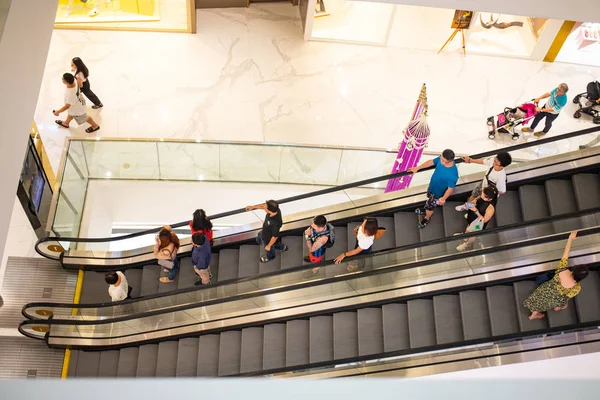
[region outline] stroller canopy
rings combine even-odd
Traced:
[[[600,82],[596,81],[588,83],[587,87],[587,91],[588,99],[591,100],[598,100],[600,97]]]

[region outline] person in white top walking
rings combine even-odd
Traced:
[[[131,295],[132,288],[128,285],[128,281],[123,273],[119,271],[115,272],[110,272],[105,274],[105,280],[109,285],[108,292],[113,302],[122,301],[131,298],[130,293]]]
[[[63,128],[69,128],[70,121],[74,118],[79,125],[88,122],[91,126],[84,130],[88,133],[94,132],[100,129],[100,127],[92,118],[87,115],[85,105],[85,100],[81,95],[79,86],[74,77],[71,73],[64,73],[61,81],[66,85],[65,96],[65,104],[62,108],[53,111],[55,116],[59,116],[62,112],[67,111],[68,115],[65,121],[59,120],[54,121]]]
[[[89,70],[83,62],[79,57],[72,58],[71,68],[72,72],[76,79],[83,93],[93,104],[92,109],[98,109],[104,106],[98,97],[91,89],[89,79]]]
[[[483,179],[479,184],[472,192],[469,199],[466,203],[455,208],[457,211],[462,212],[469,210],[473,207],[475,199],[481,196],[483,189],[489,186],[494,187],[497,191],[499,197],[506,192],[506,188],[507,180],[505,168],[512,163],[512,156],[507,152],[499,152],[496,156],[485,159],[474,159],[467,156],[463,157],[464,162],[485,165],[490,167]],[[494,204],[497,202],[494,199]]]

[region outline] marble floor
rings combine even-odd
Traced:
[[[62,73],[68,70],[71,57],[80,56],[91,70],[91,86],[106,106],[101,111],[89,110],[101,126],[98,137],[185,138],[205,140],[275,142],[391,148],[396,146],[411,113],[422,82],[427,82],[429,99],[430,151],[451,147],[458,153],[476,153],[513,144],[509,139],[492,141],[486,138],[486,117],[545,93],[564,80],[572,89],[571,96],[583,90],[588,82],[600,77],[600,68],[472,55],[463,56],[457,51],[437,53],[394,47],[375,47],[303,40],[298,10],[287,2],[253,5],[247,9],[210,9],[197,11],[198,30],[196,35],[133,32],[77,31],[54,31],[35,118],[54,167],[58,164],[66,135],[85,135],[84,127],[63,129],[54,124],[52,110],[63,105]],[[574,104],[569,104],[549,134],[553,135],[593,126],[588,118],[572,119]],[[558,144],[550,152],[569,151],[579,143]],[[521,140],[536,140],[529,136]]]

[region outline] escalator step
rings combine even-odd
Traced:
[[[84,275],[80,300],[80,304],[93,303],[110,302],[111,299],[108,293],[108,286],[105,281],[104,276],[105,273],[90,271],[85,271]]]
[[[600,273],[597,271],[590,271],[588,277],[581,281],[581,291],[575,298],[575,303],[577,311],[577,315],[580,323],[600,320]]]
[[[459,292],[461,315],[463,330],[465,340],[472,340],[491,336],[490,320],[488,310],[486,292],[481,290],[469,290]]]
[[[395,239],[395,243],[397,247],[414,244],[420,241],[419,231],[415,222],[416,220],[414,212],[398,212],[394,214]]]
[[[238,277],[240,278],[257,275],[259,273],[260,253],[260,249],[258,245],[241,245],[239,251],[239,260]]]
[[[226,331],[221,333],[219,352],[218,375],[223,376],[231,375],[240,373],[241,342],[241,331]]]
[[[223,281],[232,279],[236,279],[238,277],[239,261],[239,250],[235,249],[224,249],[219,252],[218,269],[218,280]]]
[[[243,373],[256,371],[260,371],[262,369],[263,359],[263,346],[264,340],[262,327],[250,327],[242,329],[241,350],[240,372]]]
[[[581,173],[573,175],[572,179],[575,201],[576,199],[576,204],[579,210],[584,210],[600,206],[600,176],[596,174]]]
[[[549,211],[552,216],[575,212],[577,211],[577,207],[572,182],[569,180],[550,179],[545,181],[545,187]]]
[[[577,212],[577,206],[574,193],[573,185],[570,180],[559,180],[553,179],[545,181],[545,186],[549,211],[551,216],[555,216],[568,213]],[[583,219],[572,219],[572,220],[553,221],[555,232],[566,232],[582,228],[583,226]]]
[[[518,188],[521,209],[524,221],[528,221],[549,216],[548,204],[547,199],[546,192],[543,186],[535,185],[523,185]]]
[[[334,359],[341,359],[359,356],[358,355],[358,329],[357,312],[341,312],[333,314],[333,332],[334,338],[333,342],[334,352]]]
[[[218,376],[220,343],[220,335],[216,334],[210,335],[203,335],[199,337],[199,342],[198,347],[196,376],[201,377],[214,377]]]
[[[310,318],[309,352],[310,356],[310,363],[314,363],[322,361],[329,361],[333,360],[333,316],[316,316]]]
[[[76,350],[71,350],[70,355],[68,370],[67,376],[70,378],[76,376],[77,366],[79,353],[82,351]]]
[[[326,251],[326,259],[331,260],[335,258],[340,254],[344,252],[348,251],[348,244],[347,227],[339,226],[335,226],[335,231],[336,239],[334,245]],[[354,241],[352,243],[354,246]]]
[[[282,368],[286,366],[286,324],[269,324],[264,327],[263,358],[263,369],[266,370],[278,368]]]
[[[193,287],[195,282],[197,281],[197,276],[194,271],[191,259],[191,257],[185,257],[180,260],[180,269],[178,273],[177,289],[179,290]]]
[[[512,286],[505,286],[500,285],[486,288],[486,292],[488,305],[488,311],[490,316],[491,334],[494,336],[515,333],[519,332],[519,326],[515,304],[515,296]]]
[[[182,338],[178,342],[176,374],[177,377],[196,377],[198,360],[199,338]]]
[[[179,341],[168,341],[159,343],[157,355],[157,363],[155,377],[175,377],[177,374],[179,347]]]
[[[437,344],[442,344],[458,342],[464,340],[461,316],[460,303],[459,295],[441,295],[433,297],[433,302],[436,336]]]
[[[383,322],[383,312],[381,308],[364,308],[358,310],[358,352],[360,356],[381,353],[384,351]]]
[[[147,265],[143,267],[142,278],[140,288],[140,296],[145,296],[155,294],[158,292],[159,280],[162,268],[157,264],[152,265]]]
[[[408,319],[410,343],[410,348],[416,348],[428,346],[432,346],[436,344],[436,337],[434,316],[433,301],[429,299],[417,299],[407,301],[408,309]]]
[[[124,272],[128,282],[128,285],[132,288],[131,297],[135,298],[140,296],[142,279],[142,274],[143,270],[140,268],[132,268],[134,269],[129,269]]]
[[[114,350],[110,351],[102,351],[100,355],[100,359],[98,371],[98,377],[107,378],[113,378],[117,376],[118,367],[119,363],[119,358],[120,354],[119,350]]]
[[[356,236],[353,231],[354,229],[362,224],[362,219],[361,221],[357,221],[351,222],[348,223],[346,229],[347,227],[347,248],[343,250],[344,252],[352,250],[355,248],[357,240]],[[336,233],[336,241],[338,236]]]
[[[100,356],[101,352],[90,352],[82,351],[79,353],[75,377],[79,378],[84,377],[90,378],[98,376],[98,372],[100,360]]]
[[[443,238],[445,237],[443,211],[438,207],[435,214],[431,218],[430,222],[423,229],[419,229],[420,239],[421,242]],[[447,253],[446,244],[437,244],[423,247],[420,249],[423,256],[444,255]],[[415,219],[414,222],[415,226],[422,217],[415,215]]]
[[[515,191],[508,191],[498,198],[495,215],[497,226],[504,226],[524,221],[523,220],[518,193]]]
[[[291,268],[300,266],[304,264],[303,259],[303,241],[302,236],[287,236],[283,238],[283,243],[287,245],[288,249],[287,251],[282,253],[278,253],[277,257],[281,259],[281,269]]]
[[[576,307],[574,301],[570,300],[567,309],[563,310],[557,312],[553,310],[549,310],[546,315],[548,320],[549,327],[556,327],[568,325],[577,324],[577,316]]]
[[[286,326],[286,366],[291,366],[307,364],[310,362],[309,354],[310,340],[310,322],[307,320],[293,320],[291,321],[287,321]]]
[[[456,206],[463,204],[462,202],[448,202],[441,208],[443,219],[445,237],[451,237],[457,233],[463,233],[467,226],[467,221],[464,217],[465,212],[459,212],[455,210]],[[447,250],[453,253],[458,245],[457,240],[446,243]]]
[[[514,296],[516,301],[515,305],[518,312],[518,318],[519,328],[521,332],[547,328],[547,322],[545,318],[543,319],[529,320],[530,311],[522,304],[528,296],[533,293],[537,286],[537,284],[533,281],[522,281],[513,283]]]
[[[219,278],[218,272],[219,268],[218,269],[219,261],[219,253],[213,253],[215,252],[211,253],[211,265],[210,265],[212,277],[211,282],[214,283],[218,282]]]
[[[384,339],[384,352],[403,350],[410,348],[410,344],[408,322],[408,312],[406,304],[387,304],[382,306],[383,331]]]
[[[124,348],[120,350],[118,366],[117,371],[117,377],[122,378],[131,378],[136,377],[137,366],[138,362],[139,352],[139,347],[130,347],[128,348]]]
[[[396,240],[395,237],[395,227],[394,218],[390,217],[377,217],[378,226],[386,228],[386,230],[382,237],[375,241],[373,245],[373,251],[375,251],[394,248]]]
[[[154,377],[156,374],[158,351],[158,344],[146,344],[139,347],[139,351],[137,367],[136,372],[136,377]]]

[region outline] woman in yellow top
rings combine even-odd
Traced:
[[[571,269],[568,268],[568,257],[570,250],[572,241],[576,239],[577,235],[577,231],[573,231],[569,237],[561,260],[553,278],[539,286],[523,303],[531,312],[530,320],[543,318],[548,310],[553,309],[557,311],[563,310],[567,308],[569,299],[574,297],[581,291],[580,281],[584,279],[588,274],[588,270],[587,266],[576,266]]]

